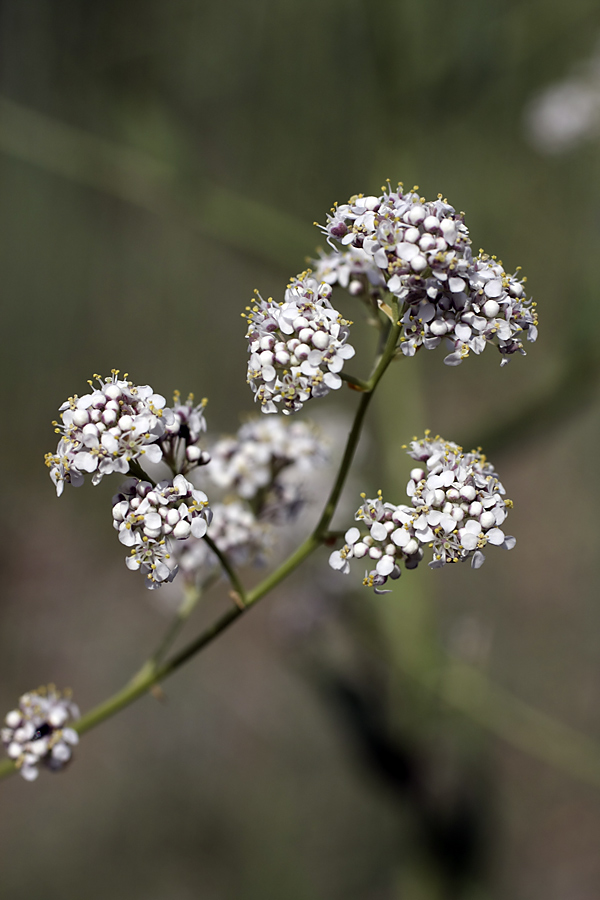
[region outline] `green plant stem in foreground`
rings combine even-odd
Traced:
[[[181,624],[176,620],[170,627],[158,650],[143,666],[127,685],[111,697],[88,712],[73,726],[79,734],[83,734],[132,703],[183,665],[225,630],[250,607],[286,578],[313,552],[321,545],[327,534],[353,460],[370,400],[377,385],[394,356],[399,333],[399,325],[394,325],[390,329],[384,349],[377,361],[369,381],[365,382],[362,394],[335,481],[321,516],[313,532],[287,560],[250,592],[245,591],[233,567],[209,537],[205,539],[219,560],[241,602],[226,613],[169,660],[161,665],[156,665],[164,649],[171,644],[178,632]],[[16,770],[15,764],[9,759],[0,764],[0,779]]]
[[[578,779],[600,788],[600,749],[594,741],[521,701],[496,686],[473,666],[449,659],[449,669],[441,683],[436,679],[418,677],[422,687],[454,709],[511,745],[570,774]],[[224,557],[217,553],[234,588],[247,605],[231,609],[166,662],[162,660],[188,616],[200,598],[201,590],[191,590],[155,652],[128,684],[111,697],[88,712],[75,725],[77,732],[83,734],[137,700],[154,686],[168,677],[222,633],[250,607],[295,570],[314,550],[335,533],[328,531],[352,461],[372,394],[394,354],[397,331],[392,328],[386,346],[369,381],[361,383],[363,391],[336,480],[316,528],[301,546],[275,571],[250,592],[239,591],[237,575]],[[0,779],[13,773],[17,770],[12,760],[7,759],[0,763]]]

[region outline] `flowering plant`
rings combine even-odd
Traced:
[[[45,459],[59,497],[67,485],[79,488],[90,474],[93,486],[110,474],[127,475],[113,499],[112,518],[120,542],[128,551],[126,567],[143,575],[148,588],[156,590],[174,582],[183,585],[182,599],[173,621],[156,651],[124,688],[81,718],[69,693],[59,693],[53,686],[23,695],[17,707],[6,715],[2,736],[8,755],[0,774],[19,769],[26,780],[36,779],[40,765],[55,771],[67,765],[80,735],[146,693],[196,654],[322,546],[335,546],[328,559],[333,569],[348,575],[352,558],[368,565],[363,583],[381,594],[386,583],[417,567],[431,549],[430,568],[469,560],[473,569],[482,566],[488,545],[512,549],[516,541],[503,528],[511,504],[493,467],[479,449],[471,451],[427,432],[404,447],[415,464],[407,486],[408,504],[385,502],[381,490],[373,500],[363,494],[354,526],[339,534],[330,527],[352,464],[370,402],[390,364],[448,343],[445,363],[453,367],[492,344],[500,351],[502,366],[538,336],[535,306],[525,295],[525,279],[507,273],[495,256],[473,255],[464,216],[440,197],[430,203],[416,192],[386,186],[378,197],[358,195],[332,210],[323,229],[332,250],[290,281],[280,302],[258,296],[247,309],[248,381],[263,416],[245,422],[235,436],[206,442],[205,400],[196,405],[192,394],[184,404],[176,391],[172,406],[148,385],[137,385],[115,369],[107,379],[96,375],[87,393],[72,396],[60,406],[58,448]],[[333,482],[314,529],[279,566],[271,562],[281,531],[296,519],[309,498],[308,487],[315,469],[332,455],[320,430],[306,421],[289,418],[309,402],[341,388],[344,382],[358,395],[357,408]],[[353,325],[333,306],[334,289],[342,288],[368,309],[368,323],[379,330],[379,346],[367,379],[346,372],[346,364],[356,355],[349,336]],[[201,596],[222,576],[230,582],[231,609],[178,652],[169,656],[174,640]],[[253,588],[246,588],[237,569],[271,563],[269,573]]]

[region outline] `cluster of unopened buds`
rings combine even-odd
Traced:
[[[413,439],[407,453],[421,464],[411,471],[407,489],[412,505],[396,505],[383,501],[381,491],[376,499],[365,499],[354,517],[364,528],[353,527],[346,532],[344,546],[330,555],[330,566],[346,574],[350,571],[349,559],[362,559],[375,564],[374,569],[365,573],[364,584],[375,588],[377,593],[389,578],[396,579],[401,575],[400,562],[408,569],[416,568],[423,558],[425,545],[434,551],[429,566],[435,568],[469,559],[473,568],[479,568],[486,559],[482,551],[488,543],[511,550],[516,542],[514,537],[505,535],[501,528],[512,502],[504,498],[505,491],[493,468],[479,451],[464,453],[458,445],[427,434],[423,440]]]
[[[166,581],[171,581],[177,573],[177,564],[173,555],[172,540],[186,540],[191,536],[200,539],[206,534],[211,515],[206,494],[196,489],[181,473],[171,481],[161,481],[155,486],[148,482],[133,478],[121,486],[120,492],[113,498],[113,523],[122,544],[130,548],[130,556],[125,560],[128,568],[135,571],[140,569],[147,579],[149,588],[156,588]]]
[[[22,695],[16,708],[7,713],[0,734],[8,755],[15,763],[24,779],[32,781],[38,777],[40,764],[53,771],[61,770],[71,760],[72,748],[79,742],[79,736],[69,723],[79,717],[79,710],[72,700],[69,692],[61,693],[52,685]]]
[[[170,410],[164,433],[160,440],[160,447],[164,460],[170,467],[174,471],[185,474],[197,466],[206,465],[210,460],[210,455],[201,449],[198,443],[207,427],[203,411],[208,401],[204,398],[200,404],[195,404],[194,395],[190,393],[185,403],[181,403],[179,391],[174,391],[173,406]]]

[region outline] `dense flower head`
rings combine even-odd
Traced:
[[[470,238],[462,216],[440,196],[432,203],[419,196],[416,188],[405,194],[400,184],[396,192],[387,187],[381,196],[355,196],[346,204],[334,207],[324,228],[330,242],[334,240],[362,255],[360,263],[371,285],[378,282],[372,267],[377,267],[387,290],[399,301],[402,330],[400,341],[403,354],[411,357],[419,348],[435,349],[446,337],[452,351],[444,360],[449,365],[458,365],[471,351],[479,355],[489,342],[495,344],[502,355],[502,365],[516,352],[524,353],[522,336],[533,342],[537,336],[537,316],[534,304],[525,297],[523,278],[507,274],[499,261],[483,253],[473,259]],[[340,253],[332,259],[324,258],[320,276],[341,282],[338,269],[349,285],[353,263]]]
[[[242,425],[234,438],[223,438],[212,447],[212,459],[206,473],[214,485],[226,491],[233,491],[241,498],[251,501],[256,513],[272,520],[286,521],[292,518],[301,505],[303,497],[303,484],[306,474],[315,466],[323,463],[327,457],[325,445],[317,429],[313,426],[304,422],[283,420],[278,418],[251,420]]]
[[[505,491],[492,466],[479,449],[465,454],[458,445],[427,433],[422,440],[414,439],[407,449],[408,454],[420,464],[411,471],[407,489],[412,506],[384,503],[380,494],[376,500],[366,500],[356,513],[355,519],[364,524],[369,523],[368,532],[352,527],[346,534],[344,547],[330,556],[330,566],[347,574],[351,558],[366,558],[377,561],[374,570],[366,574],[364,583],[379,589],[390,578],[397,578],[400,574],[399,564],[403,559],[406,568],[415,568],[423,555],[423,546],[428,545],[434,552],[429,566],[433,568],[469,559],[473,568],[479,568],[485,560],[483,550],[488,543],[511,550],[516,542],[514,537],[505,535],[502,527],[512,503],[504,498]]]
[[[332,306],[329,299],[332,291],[331,286],[325,282],[319,283],[308,270],[290,281],[281,304],[272,299],[264,300],[258,294],[253,306],[248,308],[248,327],[247,336],[249,343],[248,381],[263,412],[291,414],[299,410],[308,399],[326,395],[330,390],[340,388],[342,381],[339,374],[346,360],[354,356],[354,349],[347,341],[349,334],[349,324]]]
[[[165,432],[165,427],[171,422],[172,413],[165,409],[166,400],[148,385],[138,386],[127,380],[127,374],[121,381],[118,370],[113,370],[111,376],[106,378],[96,375],[97,386],[90,380],[90,392],[80,397],[75,395],[60,406],[61,422],[54,422],[56,432],[61,435],[56,454],[46,454],[46,462],[59,497],[66,482],[78,487],[84,482],[84,473],[92,473],[92,484],[98,484],[104,475],[116,472],[123,474],[128,472],[130,462],[143,456],[151,463],[160,462],[163,453],[158,441]]]
[[[186,474],[192,469],[200,465],[206,465],[210,460],[210,455],[197,446],[202,435],[206,430],[206,421],[204,415],[204,410],[207,404],[207,400],[203,398],[199,404],[195,404],[194,395],[190,393],[185,403],[181,403],[181,396],[179,391],[174,391],[173,405],[170,409],[171,415],[160,440],[160,445],[165,462],[169,464],[173,471],[182,474]]]
[[[433,350],[445,336],[453,351],[443,361],[448,365],[458,365],[472,351],[479,356],[489,342],[495,344],[502,356],[502,365],[506,364],[514,352],[525,353],[522,338],[525,334],[530,342],[537,339],[537,314],[534,303],[525,297],[524,279],[520,280],[517,273],[508,276],[500,262],[483,253],[474,260],[466,278],[450,279],[450,291],[442,290],[436,293],[431,288],[427,296],[407,305],[401,320],[403,325],[401,348],[405,355],[412,356],[420,346]]]
[[[430,202],[419,196],[417,187],[405,194],[400,184],[395,192],[388,185],[380,196],[355,195],[345,204],[334,207],[323,230],[330,241],[335,240],[343,246],[362,250],[380,270],[386,282],[388,291],[402,300],[415,293],[426,293],[429,284],[446,284],[451,277],[459,278],[468,270],[471,260],[471,247],[467,229],[460,214],[440,195],[436,201]]]
[[[208,530],[209,535],[221,553],[226,554],[231,564],[237,567],[246,565],[263,564],[266,553],[273,543],[274,536],[272,527],[267,523],[258,520],[247,504],[237,500],[226,503],[215,503],[212,507],[212,517]],[[190,539],[184,543],[175,545],[173,551],[181,572],[193,581],[200,575],[204,577],[221,564],[207,543],[203,540]]]
[[[155,486],[148,482],[132,478],[122,485],[119,493],[113,499],[113,525],[118,532],[121,543],[130,548],[130,556],[125,560],[128,568],[135,571],[139,570],[147,577],[147,588],[156,589],[166,581],[171,581],[177,573],[177,562],[172,552],[173,541],[183,541],[190,537],[200,538],[205,535],[211,514],[206,493],[196,489],[183,475],[178,475],[172,480],[161,481]]]
[[[0,733],[9,757],[14,760],[23,778],[31,782],[38,777],[40,764],[53,771],[61,770],[71,759],[72,749],[78,742],[79,738],[77,732],[68,723],[79,716],[79,710],[72,701],[70,691],[61,693],[52,685],[21,695],[18,707],[12,710],[5,716],[4,725]]]

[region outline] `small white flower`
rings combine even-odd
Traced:
[[[7,714],[1,733],[2,741],[7,749],[8,756],[16,763],[23,778],[28,781],[33,781],[38,777],[40,764],[53,771],[64,768],[72,756],[72,749],[79,741],[78,733],[67,723],[79,717],[79,710],[72,701],[70,692],[59,693],[53,685],[24,694],[20,699],[18,707]]]
[[[314,397],[319,397],[341,387],[342,381],[339,375],[345,361],[354,356],[354,348],[346,342],[349,334],[348,324],[328,301],[332,291],[330,285],[318,282],[308,270],[290,281],[282,304],[259,297],[249,311],[247,336],[249,343],[248,381],[263,412],[291,414],[299,410],[306,401]]]

